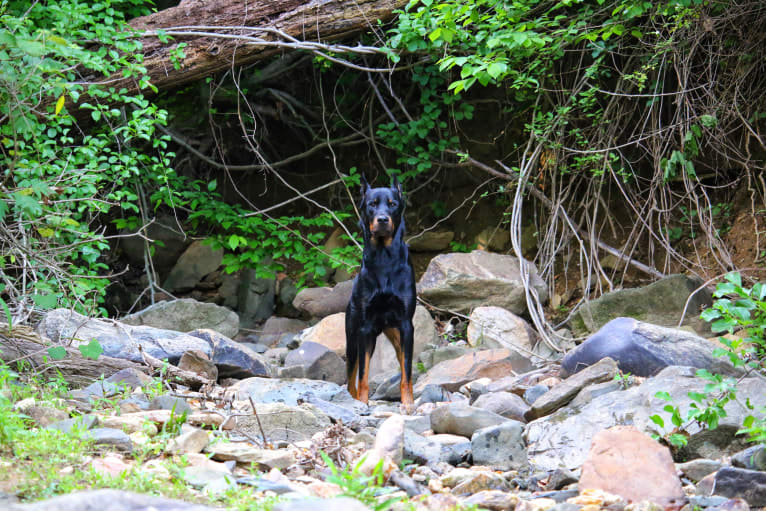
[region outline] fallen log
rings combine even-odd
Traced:
[[[288,41],[292,44],[309,41],[328,43],[376,27],[377,20],[388,21],[394,16],[393,11],[404,6],[407,0],[359,0],[352,2],[341,0],[221,0],[214,2],[207,0],[184,0],[177,6],[131,20],[130,25],[137,30],[145,32],[142,38],[144,59],[143,63],[152,84],[161,90],[172,89],[230,68],[264,59],[281,51],[278,43]],[[139,89],[135,77],[111,76],[104,82],[117,89],[124,87],[132,94]],[[185,43],[183,61],[171,58],[179,43]],[[159,36],[163,31],[173,36],[173,40],[163,43]],[[174,62],[181,65],[177,70]]]

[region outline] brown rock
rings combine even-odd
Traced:
[[[324,346],[341,356],[345,356],[346,341],[345,334],[345,312],[340,312],[325,317],[314,326],[304,331],[300,337],[300,342],[313,342]]]
[[[477,493],[464,500],[463,504],[469,506],[475,506],[481,509],[486,509],[492,511],[511,511],[515,509],[519,501],[518,495],[497,490],[486,490]]]
[[[218,368],[209,358],[205,353],[199,350],[192,350],[184,352],[180,360],[178,366],[180,369],[190,371],[203,377],[215,382],[218,376]]]
[[[545,416],[569,403],[585,386],[612,380],[617,373],[618,367],[615,361],[607,357],[575,374],[563,381],[535,400],[526,416],[529,421]]]
[[[322,318],[337,313],[345,311],[352,292],[353,281],[346,281],[338,284],[333,288],[322,287],[320,288],[308,288],[303,290],[298,293],[293,301],[293,306],[300,311],[307,313],[310,317]]]
[[[406,240],[410,250],[410,251],[419,252],[440,251],[446,249],[453,240],[455,235],[453,231],[427,231],[415,235]]]
[[[103,458],[96,458],[91,463],[91,468],[97,473],[111,477],[116,477],[123,473],[128,471],[131,469],[131,465],[127,464],[119,457],[113,455],[109,455]]]
[[[513,356],[512,352],[506,349],[474,351],[460,357],[442,362],[431,368],[425,375],[420,378],[414,388],[414,394],[419,395],[428,383],[440,385],[448,391],[455,392],[463,385],[479,378],[489,378],[493,380],[509,375],[513,371],[512,360]]]
[[[598,489],[620,496],[628,502],[650,501],[660,505],[666,509],[679,509],[685,504],[686,499],[669,450],[632,426],[616,426],[595,434],[587,459],[582,468],[582,473],[579,483],[579,490]]]

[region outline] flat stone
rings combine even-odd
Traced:
[[[209,434],[203,430],[195,428],[189,428],[188,430],[173,438],[167,445],[166,452],[173,454],[178,454],[199,453],[209,444]]]
[[[174,411],[175,415],[182,415],[184,412],[191,413],[192,409],[185,399],[180,397],[163,394],[152,399],[149,408],[151,410],[170,410]]]
[[[472,346],[493,349],[505,348],[515,353],[514,366],[517,373],[523,373],[533,369],[534,348],[537,341],[537,335],[530,325],[523,319],[509,311],[500,307],[492,306],[474,308],[471,314],[466,334],[467,341]]]
[[[732,465],[739,468],[743,468],[751,470],[766,471],[766,446],[762,445],[755,445],[737,453],[732,457],[731,462]]]
[[[91,469],[95,471],[96,473],[110,477],[117,477],[124,473],[126,473],[132,469],[131,465],[124,462],[120,457],[109,455],[102,458],[96,458],[91,461],[89,465]]]
[[[519,260],[514,257],[475,250],[470,253],[454,253],[438,255],[432,259],[417,285],[418,295],[435,306],[464,313],[468,313],[476,307],[493,305],[504,308],[516,314],[523,314],[526,310],[526,297],[521,277]],[[543,302],[547,300],[547,287],[532,263],[525,262],[529,270],[529,280]]]
[[[306,341],[301,344],[298,348],[289,352],[286,357],[284,363],[286,367],[297,366],[302,368],[302,377],[317,380],[330,381],[339,384],[343,384],[346,379],[346,364],[340,356],[323,345],[314,342]]]
[[[120,430],[111,428],[95,428],[87,431],[83,436],[83,437],[94,441],[95,445],[113,447],[118,450],[127,452],[131,452],[133,447],[132,441],[126,433]]]
[[[547,415],[568,403],[586,386],[612,380],[617,373],[617,365],[615,361],[609,358],[605,358],[571,376],[535,400],[526,416],[529,421]]]
[[[281,449],[277,450],[263,449],[240,443],[229,443],[219,442],[205,448],[205,452],[212,454],[213,459],[221,461],[226,461],[233,460],[239,463],[249,464],[254,463],[260,470],[270,470],[275,468],[280,470],[284,470],[294,464],[296,460],[294,456],[290,451]]]
[[[676,468],[683,473],[686,477],[694,482],[700,481],[702,479],[706,476],[715,472],[722,467],[722,462],[718,460],[706,459],[697,459],[682,463],[676,464]]]
[[[686,503],[686,498],[677,475],[670,451],[647,435],[631,426],[617,426],[595,434],[586,462],[583,465],[579,485],[580,491],[587,489],[596,489],[620,496],[627,501],[636,503],[647,500],[660,505],[666,509],[679,509]]]
[[[283,403],[257,403],[256,406],[261,425],[269,442],[281,440],[291,442],[309,439],[315,434],[330,426],[330,421],[328,417],[313,405],[305,404],[296,407],[287,405]],[[256,438],[261,438],[261,431],[255,416],[238,417],[237,424],[238,429]]]
[[[472,495],[482,491],[491,490],[506,491],[510,491],[510,485],[506,479],[500,475],[489,471],[474,471],[472,476],[466,478],[453,488],[452,493],[455,495]]]
[[[218,368],[210,359],[208,355],[201,351],[197,350],[191,350],[183,353],[178,365],[179,369],[189,371],[215,382],[218,378]]]
[[[217,366],[219,378],[233,378],[268,377],[272,376],[272,368],[265,357],[241,344],[226,337],[212,330],[206,329],[197,329],[187,333],[191,336],[207,341],[213,348],[210,360]]]
[[[145,511],[149,510],[164,511],[215,511],[217,508],[200,505],[182,501],[119,490],[102,489],[72,493],[37,502],[26,504],[15,504],[6,509],[10,511],[102,511],[108,508],[108,511]],[[105,508],[105,503],[109,504]]]
[[[91,429],[98,424],[98,417],[91,415],[84,415],[81,416],[63,420],[51,424],[45,429],[55,429],[63,432],[69,434],[76,430],[83,431]]]
[[[490,411],[507,418],[523,422],[526,422],[525,415],[530,408],[524,399],[515,394],[507,392],[490,392],[480,396],[473,402],[472,406]]]
[[[435,433],[449,433],[464,436],[470,438],[477,430],[491,426],[495,426],[506,422],[510,422],[510,420],[489,411],[467,405],[460,403],[454,403],[441,406],[437,408],[430,414],[431,428]]]
[[[429,349],[425,350],[420,354],[419,359],[424,366],[426,370],[430,370],[434,366],[442,362],[460,357],[472,351],[468,346],[464,345],[449,344],[445,346],[440,346],[434,349]]]
[[[733,467],[724,467],[716,472],[715,479],[714,490],[717,495],[733,498],[743,498],[750,506],[757,507],[762,507],[766,506],[766,472],[764,472]]]
[[[424,437],[410,430],[404,430],[403,455],[404,459],[412,460],[415,463],[423,465],[431,465],[443,460],[442,456],[443,446],[431,437]]]
[[[413,389],[416,396],[420,395],[425,387],[430,384],[440,385],[445,389],[455,393],[462,385],[481,378],[498,379],[511,373],[514,369],[512,352],[506,349],[491,350],[475,351],[455,359],[442,362],[434,366],[424,375],[419,378]]]
[[[183,252],[163,283],[163,288],[169,292],[179,292],[188,291],[194,288],[202,279],[206,275],[216,270],[222,264],[223,253],[223,249],[215,249],[201,241],[195,241]]]
[[[491,511],[513,511],[518,503],[519,499],[518,495],[497,490],[486,490],[475,493],[461,502],[467,506],[474,506],[480,509],[485,509]]]
[[[142,325],[182,332],[186,332],[197,329],[211,329],[227,337],[235,337],[239,330],[239,316],[232,310],[212,303],[200,302],[191,298],[179,299],[159,302],[133,314],[124,317],[121,321],[126,324],[137,326]]]
[[[285,502],[281,502],[272,507],[273,511],[369,511],[369,508],[357,500],[349,497],[338,497],[329,499],[298,499]]]
[[[574,408],[578,408],[590,402],[595,398],[606,393],[624,390],[621,382],[612,380],[590,385],[582,389],[571,402],[570,405]]]
[[[255,377],[242,380],[227,389],[226,396],[233,395],[234,399],[245,401],[251,399],[256,403],[282,403],[292,406],[297,406],[298,401],[307,401],[310,394],[329,402],[337,395],[342,393],[344,389],[336,383],[305,379],[279,380]]]
[[[353,281],[346,281],[338,284],[333,288],[307,288],[302,290],[298,293],[293,301],[293,306],[298,310],[304,312],[312,317],[321,318],[337,313],[345,311],[351,296],[353,285]]]
[[[642,322],[629,318],[621,317],[611,321],[564,357],[562,361],[562,376],[572,374],[595,363],[605,357],[609,357],[616,361],[621,372],[638,376],[653,376],[665,367],[681,365],[707,369],[713,373],[737,376],[742,375],[742,370],[734,368],[725,357],[715,357],[712,353],[715,346],[705,339],[687,331],[659,326]]]
[[[509,420],[504,423],[483,428],[475,431],[471,438],[471,448],[474,464],[488,466],[497,470],[520,470],[528,466],[525,442],[523,438],[524,426],[520,421]]]

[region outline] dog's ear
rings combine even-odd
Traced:
[[[401,197],[403,193],[402,190],[402,186],[398,179],[398,178],[397,174],[394,174],[392,178],[392,182],[391,187],[393,189],[398,193],[399,197]]]
[[[360,175],[361,192],[361,196],[364,197],[367,191],[370,187],[363,172]]]

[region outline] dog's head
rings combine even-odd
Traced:
[[[371,188],[362,175],[362,182],[360,209],[361,216],[360,224],[372,243],[376,245],[389,246],[392,241],[397,230],[401,225],[404,208],[401,185],[394,175],[391,187]]]

